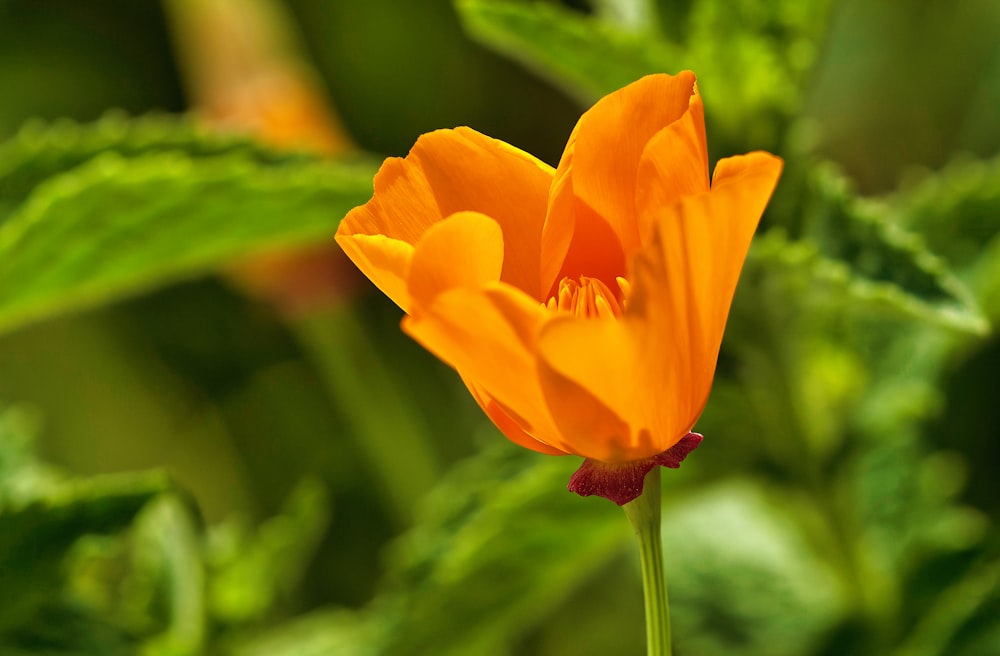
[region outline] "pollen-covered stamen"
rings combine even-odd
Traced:
[[[549,310],[569,312],[581,318],[620,318],[623,313],[624,290],[629,284],[622,278],[617,279],[622,293],[616,295],[601,280],[581,276],[578,280],[564,277],[560,282],[557,293],[545,303]]]

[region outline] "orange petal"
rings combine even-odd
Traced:
[[[613,437],[599,424],[586,445],[573,441],[573,448],[583,445],[593,459],[616,461],[647,457],[670,448],[691,429],[707,400],[730,303],[752,235],[780,174],[781,161],[771,155],[755,154],[724,163],[713,191],[684,199],[662,210],[652,242],[637,255],[630,273],[632,293],[622,321],[555,319],[543,328],[539,343],[543,389],[552,384],[550,370],[602,401],[610,411],[630,423],[630,431],[620,444],[603,444]],[[564,384],[548,396],[554,420],[561,428],[573,401]],[[560,405],[558,393],[570,400]]]
[[[466,211],[457,213],[432,225],[417,242],[414,251],[409,275],[408,290],[414,305],[408,312],[415,313],[419,307],[429,305],[437,295],[451,288],[461,286],[481,286],[485,283],[499,281],[504,257],[503,233],[496,221],[480,213]]]
[[[648,243],[652,237],[655,217],[659,215],[662,208],[675,202],[683,197],[700,194],[709,189],[708,158],[702,101],[695,86],[695,94],[691,96],[688,112],[659,132],[647,143],[640,160],[637,179],[636,200],[638,227],[640,243]]]
[[[387,158],[374,178],[374,194],[367,204],[352,209],[341,222],[337,235],[383,235],[391,239],[413,245],[430,225],[442,218],[434,193],[422,172],[409,158]]]
[[[583,276],[599,279],[607,286],[614,288],[616,278],[625,273],[625,256],[618,236],[611,225],[578,198],[574,190],[571,168],[561,168],[553,185],[543,235],[543,263],[542,280],[546,298],[554,293],[554,287],[563,278],[577,279]],[[568,160],[572,160],[572,151],[568,150]]]
[[[647,76],[603,98],[582,116],[578,124],[572,173],[574,190],[579,199],[604,219],[618,235],[626,256],[639,248],[636,206],[636,193],[639,164],[647,144],[661,130],[683,116],[689,109],[695,90],[695,75],[688,70],[676,76],[662,74]]]
[[[473,397],[484,412],[505,436],[514,443],[537,452],[549,455],[568,455],[563,451],[554,448],[537,440],[524,431],[516,420],[503,409],[496,401],[470,381],[463,379]]]
[[[647,457],[654,454],[654,450],[643,450],[633,436],[629,421],[637,415],[627,380],[635,358],[625,324],[615,319],[583,319],[566,315],[554,318],[544,326],[539,339],[539,379],[553,420],[575,454],[606,462],[620,462]],[[596,386],[595,381],[606,381]]]
[[[431,352],[457,370],[473,389],[481,390],[481,398],[490,398],[524,434],[553,449],[570,453],[551,420],[537,379],[535,351],[538,330],[550,315],[541,305],[519,290],[499,282],[481,289],[455,288],[438,295],[428,307],[418,315],[406,317],[403,322],[404,330]]]
[[[400,158],[389,158],[383,163],[374,179],[374,195],[368,203],[351,210],[339,225],[336,239],[347,255],[372,282],[404,310],[409,310],[410,301],[406,285],[413,245],[430,225],[441,218],[434,196],[423,174],[408,161]]]
[[[552,168],[531,155],[503,142],[483,135],[469,128],[438,131],[420,137],[407,159],[420,169],[433,192],[441,217],[465,210],[480,212],[496,220],[502,230],[505,249],[501,279],[540,300],[542,291],[539,283],[541,238],[549,187],[554,173]]]
[[[336,240],[344,252],[357,267],[387,296],[405,311],[409,311],[412,304],[407,288],[410,265],[414,249],[409,243],[377,234],[343,234],[338,232]]]
[[[500,226],[507,246],[503,266],[502,279],[526,291],[534,297],[541,297],[539,280],[541,232],[553,169],[532,156],[505,143],[485,136],[468,128],[441,130],[421,136],[405,159],[391,158],[386,160],[375,178],[373,198],[366,204],[351,211],[338,228],[338,242],[345,236],[378,235],[413,246],[431,225],[456,212],[475,211],[493,218]],[[359,268],[397,303],[408,300],[398,296],[398,278],[406,272],[394,268],[389,279],[382,268],[367,268],[359,261]],[[363,262],[387,259],[381,255],[363,251]],[[358,242],[354,250],[359,253],[369,244]],[[396,296],[389,294],[389,289],[395,290]]]
[[[706,403],[732,299],[753,234],[781,173],[782,161],[768,154],[752,155],[752,161],[734,157],[733,166],[723,163],[723,171],[740,170],[738,177],[723,176],[724,183],[716,184],[709,193],[685,198],[668,208],[658,220],[653,243],[636,258],[631,276],[633,293],[625,316],[645,357],[640,363],[638,394],[644,397],[641,404],[649,418],[648,426],[656,439],[668,439],[665,449],[693,425]],[[671,416],[656,411],[665,393],[674,399]]]
[[[552,294],[552,288],[565,274],[559,275],[573,236],[575,220],[575,197],[573,190],[571,175],[577,129],[573,129],[561,158],[550,188],[546,215],[543,225],[541,248],[540,277],[543,298],[547,299]]]

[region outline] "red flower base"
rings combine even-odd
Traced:
[[[661,466],[676,469],[690,452],[697,448],[704,437],[699,433],[688,433],[672,447],[661,453],[646,459],[614,464],[586,459],[582,465],[572,476],[567,489],[582,496],[600,496],[608,499],[621,506],[635,499],[642,493],[644,480],[647,473],[657,466]]]

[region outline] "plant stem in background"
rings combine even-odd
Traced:
[[[415,500],[430,490],[439,477],[441,467],[424,418],[406,388],[407,383],[399,380],[386,363],[380,347],[374,340],[354,309],[342,305],[301,316],[290,324],[303,349],[307,353],[327,388],[330,398],[350,428],[346,437],[353,438],[369,465],[377,486],[399,525],[406,526],[411,523]]]
[[[646,475],[643,492],[639,497],[624,506],[625,512],[638,538],[643,583],[648,656],[669,656],[671,652],[671,637],[668,600],[663,562],[661,528],[661,479],[660,468],[656,467]]]

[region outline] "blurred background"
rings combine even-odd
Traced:
[[[580,462],[521,451],[493,430],[453,373],[399,332],[400,311],[357,274],[331,241],[340,217],[371,196],[371,178],[383,156],[405,154],[421,132],[465,124],[556,163],[578,115],[599,97],[648,73],[695,70],[705,103],[711,159],[763,148],[785,157],[786,170],[743,270],[709,407],[696,427],[707,439],[681,469],[664,475],[664,538],[677,654],[991,656],[1000,653],[1000,535],[994,523],[1000,503],[1000,342],[994,328],[1000,320],[1000,5],[993,0],[868,2],[857,0],[328,1],[314,0],[0,0],[0,654],[429,654],[536,655],[642,653],[644,634],[638,562],[627,523],[612,503],[568,494],[564,485]]]

